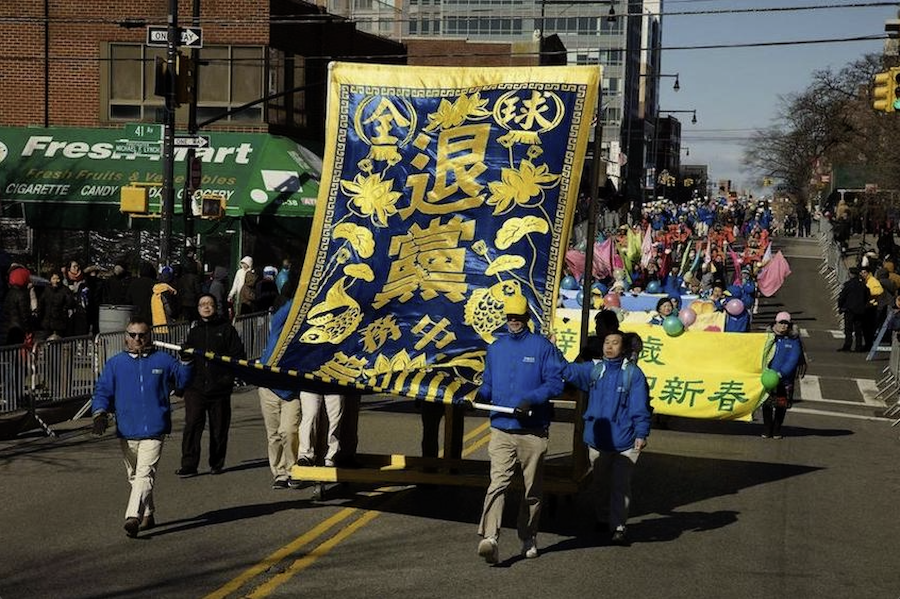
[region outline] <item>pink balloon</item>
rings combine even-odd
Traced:
[[[621,307],[621,301],[619,295],[615,293],[608,293],[604,298],[604,306],[608,308],[611,307]]]
[[[725,306],[725,310],[732,316],[738,316],[743,312],[745,308],[743,302],[739,299],[735,298],[728,301]]]
[[[686,307],[681,310],[678,315],[679,318],[685,327],[691,326],[696,320],[697,315],[695,311],[689,307]]]

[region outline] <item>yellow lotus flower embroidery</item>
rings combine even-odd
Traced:
[[[429,124],[424,128],[425,132],[456,127],[461,125],[470,119],[476,120],[490,116],[491,112],[485,109],[488,99],[481,99],[479,92],[471,96],[461,95],[452,104],[446,99],[442,99],[437,111],[428,115]]]
[[[519,169],[511,168],[506,168],[502,170],[500,182],[495,181],[489,183],[491,194],[486,203],[494,207],[493,215],[503,214],[510,211],[517,205],[525,205],[534,197],[542,193],[544,189],[549,189],[556,186],[561,176],[549,173],[549,167],[545,164],[536,167],[528,160],[523,159]]]
[[[376,173],[366,176],[358,173],[352,182],[343,180],[340,182],[343,192],[350,197],[352,205],[359,209],[357,214],[371,219],[375,226],[387,226],[387,219],[392,215],[397,213],[396,202],[403,194],[392,190],[393,179],[384,181],[380,174]]]

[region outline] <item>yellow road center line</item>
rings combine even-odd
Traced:
[[[467,457],[473,453],[478,449],[489,441],[491,437],[490,431],[488,428],[488,432],[482,437],[464,449],[463,453],[463,457]]]
[[[477,427],[464,436],[463,441],[466,442],[473,438],[478,436],[490,427],[490,421],[488,420]]]
[[[235,592],[254,578],[264,573],[270,568],[304,546],[312,542],[334,526],[357,512],[359,508],[345,508],[300,537],[278,550],[219,589],[206,596],[205,599],[222,599]],[[320,557],[326,554],[338,544],[381,514],[381,511],[367,511],[361,517],[347,525],[334,536],[291,564],[285,571],[274,576],[268,581],[251,592],[248,597],[261,598],[267,596],[295,575],[311,565]],[[462,457],[466,457],[476,451],[490,440],[490,420],[480,425],[464,436],[464,443],[484,434],[463,450]],[[396,495],[390,502],[396,501]]]
[[[312,529],[270,555],[218,589],[205,597],[205,599],[223,599],[240,588],[254,578],[265,572],[274,565],[280,562],[305,545],[310,543],[336,525],[357,512],[359,508],[346,508],[322,522]]]
[[[370,511],[348,525],[331,538],[316,547],[307,554],[294,562],[283,572],[278,574],[262,585],[258,587],[246,597],[257,599],[266,597],[291,578],[313,564],[316,560],[325,555],[332,549],[348,537],[378,517],[383,512],[377,511]]]

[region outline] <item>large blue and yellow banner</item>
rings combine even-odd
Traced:
[[[297,296],[270,363],[317,381],[437,401],[457,401],[475,396],[488,345],[505,324],[504,297],[520,292],[526,296],[536,326],[549,330],[591,124],[596,109],[600,67],[434,68],[333,63],[330,68],[326,154],[313,228]]]
[[[696,323],[681,335],[674,337],[667,335],[661,326],[635,323],[626,321],[620,325],[623,330],[635,332],[641,336],[644,348],[637,363],[646,375],[650,388],[651,403],[655,413],[701,419],[750,420],[753,412],[767,396],[761,381],[762,366],[771,358],[772,336],[767,333],[729,333],[705,331]],[[575,360],[580,346],[580,317],[575,317],[575,310],[560,310],[556,317],[555,336],[557,345],[569,360]]]

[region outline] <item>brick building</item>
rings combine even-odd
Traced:
[[[7,0],[0,5],[0,173],[0,212],[7,235],[0,239],[9,250],[27,252],[31,262],[58,261],[76,253],[83,261],[107,266],[127,250],[130,259],[153,259],[159,221],[126,217],[119,212],[119,188],[134,182],[151,184],[150,205],[154,205],[162,164],[153,140],[128,138],[127,124],[164,122],[164,98],[155,94],[157,60],[166,58],[166,48],[145,45],[148,26],[167,26],[169,0],[124,0],[114,3],[96,0]],[[180,0],[178,20],[181,27],[192,26],[194,6],[198,7],[203,46],[197,52],[196,122],[215,120],[198,131],[209,138],[209,147],[197,150],[199,185],[184,208],[196,211],[205,193],[228,198],[224,220],[195,222],[208,266],[236,264],[238,256],[251,253],[262,265],[302,254],[317,191],[318,157],[324,144],[326,63],[336,59],[405,63],[404,45],[357,31],[353,22],[325,13],[316,5],[294,0]],[[189,181],[186,147],[175,152],[175,187],[179,196]],[[187,134],[189,103],[176,109],[177,135]],[[176,196],[176,238],[184,221],[180,201]],[[267,100],[236,112],[239,107],[263,98]]]

